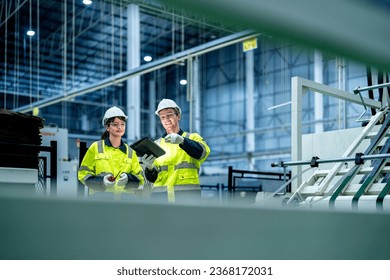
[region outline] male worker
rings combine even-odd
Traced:
[[[162,125],[166,132],[163,136],[156,141],[166,152],[164,155],[155,159],[154,164],[159,171],[157,180],[154,182],[153,193],[162,193],[168,196],[168,201],[180,201],[180,197],[200,198],[200,188],[199,173],[200,165],[206,160],[210,153],[210,148],[199,134],[195,133],[183,132],[180,127],[179,122],[181,118],[181,109],[172,99],[162,99],[155,112],[159,117]]]

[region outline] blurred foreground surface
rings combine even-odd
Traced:
[[[390,241],[388,237],[390,230],[390,213],[385,213],[354,211],[322,211],[307,209],[256,207],[250,204],[231,203],[215,204],[203,200],[184,203],[166,203],[146,199],[124,201],[126,200],[43,198],[14,193],[1,193],[0,198],[0,259],[62,259],[102,259],[106,260],[133,259],[153,260],[162,259],[192,260],[199,259],[223,259],[228,260],[261,259],[277,260],[290,259],[304,260],[313,259],[352,259],[390,259]]]

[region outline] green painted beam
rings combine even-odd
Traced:
[[[390,69],[390,52],[388,51],[390,43],[390,14],[388,10],[369,6],[363,1],[337,0],[271,0],[201,0],[193,1],[171,0],[163,0],[167,3],[187,11],[204,15],[213,20],[217,20],[229,25],[245,28],[251,28],[275,37],[296,41],[309,46],[354,59],[358,61],[385,69]]]

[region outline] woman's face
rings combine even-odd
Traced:
[[[106,130],[110,133],[109,134],[115,137],[121,137],[124,135],[126,127],[126,122],[116,117],[106,126]]]

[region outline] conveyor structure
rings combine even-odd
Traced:
[[[317,168],[322,163],[336,162],[330,170],[316,169],[309,178],[302,183],[284,202],[288,205],[298,205],[302,207],[337,209],[354,209],[377,210],[379,211],[390,210],[390,196],[388,195],[390,188],[390,167],[388,163],[390,159],[390,119],[389,108],[387,107],[379,111],[373,116],[357,138],[352,142],[341,158],[329,159],[320,159],[314,156],[311,160],[307,161],[286,162],[278,164],[285,166],[310,164],[310,168],[304,170],[299,175],[313,168]],[[360,146],[367,142],[367,138],[369,143],[368,147],[364,147],[364,153],[356,152]],[[352,165],[348,166],[349,161],[353,161]]]
[[[302,161],[302,136],[292,128],[292,161],[275,163],[272,165],[285,168],[290,165],[294,171],[292,177],[287,183],[295,184],[291,193],[281,197],[275,192],[265,200],[278,197],[286,205],[312,208],[360,210],[372,210],[379,211],[390,210],[390,198],[389,194],[390,186],[390,167],[389,163],[390,157],[390,125],[389,102],[387,95],[382,99],[380,108],[375,104],[368,105],[372,108],[376,108],[376,112],[369,119],[357,136],[353,139],[340,158],[320,158],[315,154],[310,160]],[[367,112],[368,100],[363,98],[360,92],[367,89],[388,87],[388,83],[364,88],[357,87],[354,91],[355,95],[359,95],[361,102],[353,99],[351,94],[346,92],[336,92],[329,87],[299,78],[292,78],[292,91],[293,95],[292,106],[294,108],[292,117],[293,123],[297,123],[296,130],[301,132],[299,112],[301,111],[301,95],[308,90],[319,90],[319,92],[349,101],[362,104]],[[318,165],[329,162],[335,165],[327,165],[325,169]],[[311,175],[307,177],[302,176],[308,171],[312,171]],[[301,168],[305,165],[309,165],[306,169]]]

